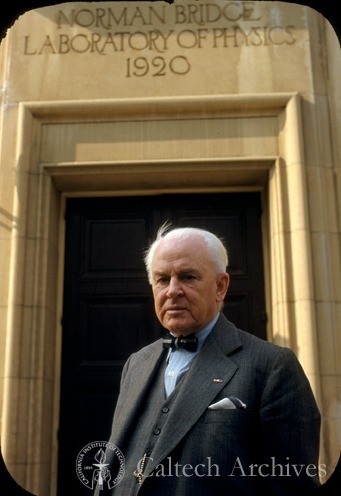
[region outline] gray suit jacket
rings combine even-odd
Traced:
[[[266,342],[238,329],[222,315],[198,354],[189,371],[183,379],[179,392],[146,470],[138,494],[161,496],[215,496],[229,494],[233,496],[280,495],[307,495],[319,484],[318,467],[320,416],[308,381],[293,351]],[[111,442],[120,448],[127,442],[136,411],[141,408],[144,395],[152,386],[153,371],[159,362],[163,352],[161,339],[130,356],[123,370],[120,393],[114,417]],[[212,410],[207,407],[223,398],[236,396],[246,404],[246,409]]]

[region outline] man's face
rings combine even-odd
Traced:
[[[192,334],[199,331],[212,320],[219,310],[226,293],[230,279],[226,272],[217,274],[212,258],[203,240],[197,235],[193,235],[184,240],[162,240],[155,252],[152,263],[152,285],[156,314],[162,325],[176,336]]]

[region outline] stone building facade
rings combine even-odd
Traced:
[[[309,7],[283,2],[204,0],[179,0],[171,5],[164,2],[85,2],[65,3],[26,12],[18,19],[1,42],[0,199],[0,406],[2,450],[11,472],[23,486],[40,496],[55,496],[58,450],[59,407],[62,339],[62,314],[65,222],[64,213],[67,197],[122,196],[168,193],[201,193],[259,191],[262,198],[262,227],[268,340],[294,349],[310,381],[322,415],[321,461],[330,473],[339,456],[341,433],[341,332],[340,210],[341,200],[340,153],[341,131],[339,89],[341,63],[338,38],[327,19]]]

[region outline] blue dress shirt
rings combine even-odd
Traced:
[[[196,356],[216,323],[220,314],[218,313],[212,321],[194,336],[198,338],[197,348],[195,351],[191,351],[183,349],[170,350],[167,359],[167,366],[165,372],[165,393],[167,398],[174,389],[176,385],[183,376],[188,370],[193,360]]]

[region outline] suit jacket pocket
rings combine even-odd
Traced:
[[[209,458],[214,463],[219,465],[221,476],[231,472],[238,456],[244,461],[251,457],[253,448],[257,439],[259,428],[257,420],[258,416],[255,410],[234,409],[232,410],[206,410],[199,420],[189,432],[184,441],[183,448],[185,448],[184,459],[190,460],[193,465],[201,463]]]
[[[211,410],[207,409],[198,422],[205,423],[218,423],[235,424],[246,423],[250,422],[254,414],[253,410],[237,409],[231,409]]]

